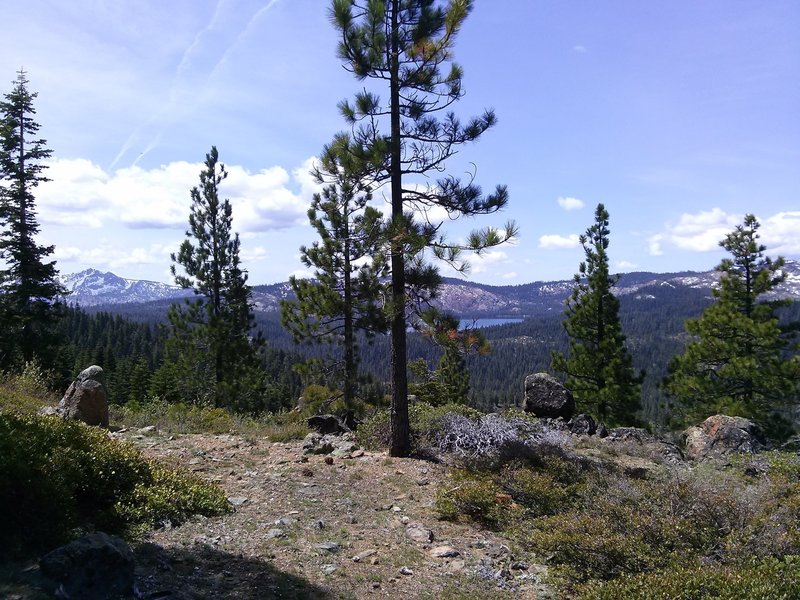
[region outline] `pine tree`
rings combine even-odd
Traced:
[[[579,273],[575,275],[573,292],[567,300],[563,324],[569,340],[568,355],[552,352],[551,369],[566,375],[566,385],[573,393],[578,409],[592,414],[608,425],[630,425],[636,422],[636,412],[640,407],[640,387],[642,376],[634,373],[631,357],[626,348],[619,317],[619,302],[611,290],[619,277],[610,275],[607,251],[609,243],[609,215],[602,203],[595,210],[595,222],[580,239],[587,259],[579,264]]]
[[[463,125],[449,109],[463,95],[461,67],[451,62],[456,37],[473,4],[471,0],[452,0],[444,6],[434,0],[333,0],[331,14],[333,22],[341,34],[339,54],[345,65],[359,80],[370,79],[388,87],[388,100],[383,103],[378,95],[365,90],[357,94],[354,102],[343,101],[339,107],[352,129],[352,151],[364,174],[375,186],[390,185],[391,217],[389,226],[391,285],[392,440],[390,455],[405,456],[410,452],[408,417],[406,336],[407,274],[422,280],[433,273],[428,269],[409,270],[408,265],[420,267],[419,253],[426,247],[431,248],[436,256],[464,268],[458,252],[465,248],[478,251],[501,243],[514,235],[516,226],[509,222],[502,231],[490,228],[472,233],[462,248],[448,244],[439,233],[437,224],[413,222],[410,209],[417,208],[423,215],[426,208],[441,207],[452,217],[493,213],[506,205],[509,194],[504,186],[498,186],[494,193],[486,195],[470,179],[466,184],[452,176],[441,177],[433,184],[422,176],[443,171],[445,162],[464,144],[476,140],[497,121],[491,110]]]
[[[422,314],[420,328],[423,335],[443,350],[435,371],[430,372],[424,359],[420,359],[410,366],[413,373],[422,381],[411,385],[412,392],[422,400],[433,405],[451,404],[465,404],[469,403],[470,381],[470,372],[466,363],[466,356],[473,352],[480,355],[486,355],[490,350],[490,344],[483,334],[475,329],[467,327],[461,329],[459,319],[452,315],[435,309],[429,309]]]
[[[38,95],[29,91],[26,73],[20,70],[11,93],[6,94],[0,105],[0,181],[0,254],[0,264],[6,263],[0,273],[0,370],[33,360],[35,355],[49,364],[61,342],[56,332],[57,324],[63,313],[63,305],[58,298],[66,293],[58,282],[55,261],[45,261],[53,253],[54,247],[39,245],[35,238],[39,231],[36,213],[34,190],[39,183],[48,180],[42,173],[46,166],[40,162],[51,156],[52,151],[46,148],[46,140],[35,138],[40,127],[33,118],[36,113],[33,102]]]
[[[263,343],[260,335],[253,339],[251,333],[254,323],[247,277],[240,264],[238,233],[231,236],[232,212],[230,201],[219,199],[218,186],[228,176],[223,165],[218,163],[218,153],[215,146],[206,156],[205,168],[200,175],[200,186],[191,190],[192,204],[188,230],[177,254],[172,255],[173,264],[171,268],[177,284],[186,289],[192,288],[197,298],[182,305],[174,303],[169,312],[171,336],[167,343],[166,360],[158,376],[153,378],[154,391],[175,399],[179,399],[248,411],[260,411],[265,387],[264,374],[260,364],[259,350]],[[179,265],[186,274],[178,274]]]
[[[379,278],[386,272],[386,262],[383,250],[383,228],[381,212],[368,205],[372,198],[371,192],[347,162],[347,155],[333,148],[326,148],[317,171],[318,181],[333,180],[323,190],[322,194],[315,194],[307,216],[321,239],[310,247],[301,247],[301,261],[315,272],[313,280],[290,277],[290,283],[296,296],[296,301],[284,301],[281,305],[283,325],[293,334],[295,340],[324,341],[338,344],[341,349],[341,360],[334,363],[329,370],[340,376],[333,378],[342,384],[344,406],[352,410],[356,398],[359,360],[356,334],[361,331],[369,338],[386,330],[387,324],[382,302],[384,288]]]
[[[716,268],[720,275],[719,285],[713,290],[714,302],[700,317],[686,321],[686,330],[692,337],[683,354],[673,357],[664,387],[677,401],[676,413],[694,421],[718,413],[750,418],[770,429],[776,422],[776,411],[797,401],[800,381],[800,356],[790,356],[789,337],[783,334],[776,310],[789,301],[767,300],[764,295],[774,290],[785,278],[783,258],[771,259],[765,255],[766,247],[759,243],[759,223],[754,215],[746,215],[744,222],[719,243],[733,257],[724,259]]]

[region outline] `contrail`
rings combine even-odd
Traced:
[[[195,35],[191,43],[184,52],[174,74],[169,96],[169,103],[146,122],[145,127],[150,126],[165,114],[175,104],[177,84],[183,73],[191,63],[191,56],[199,45],[205,33],[213,29],[218,22],[228,0],[219,0],[208,24]],[[109,171],[114,168],[131,148],[142,131],[143,126],[139,126],[130,134],[109,166]],[[140,155],[134,161],[131,166],[135,166],[143,156],[149,152],[159,143],[161,136],[160,131]]]
[[[239,44],[241,40],[245,38],[257,20],[281,0],[269,0],[266,6],[260,9],[252,16],[243,29],[233,42],[227,49],[211,71],[207,79],[207,81],[212,79],[222,67],[235,47]]]
[[[130,166],[132,167],[136,166],[140,160],[160,143],[161,137],[160,131],[151,141],[145,149],[134,161]]]

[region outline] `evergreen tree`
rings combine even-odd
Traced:
[[[465,248],[477,251],[507,241],[516,231],[511,222],[501,231],[491,228],[473,233],[462,248],[448,244],[438,232],[439,224],[412,222],[411,208],[423,214],[430,207],[442,207],[452,217],[493,213],[507,204],[508,194],[505,186],[498,186],[494,193],[486,195],[470,180],[465,183],[453,176],[443,176],[433,183],[419,177],[443,171],[445,162],[464,144],[476,140],[497,121],[491,110],[463,125],[449,109],[463,95],[461,67],[451,62],[455,39],[472,6],[472,0],[452,0],[445,6],[434,0],[332,0],[331,17],[341,36],[338,53],[345,65],[359,80],[370,79],[388,87],[388,100],[383,103],[378,95],[365,90],[357,94],[354,102],[343,101],[339,106],[352,129],[352,144],[348,143],[361,172],[376,186],[390,185],[391,217],[389,226],[391,285],[392,442],[389,454],[404,457],[410,452],[407,392],[406,320],[408,263],[420,267],[418,252],[429,246],[436,256],[464,268],[459,261],[459,251]],[[423,268],[411,273],[427,276],[432,272]]]
[[[51,362],[60,343],[56,330],[57,323],[63,312],[63,305],[58,298],[66,293],[58,282],[55,261],[46,261],[55,247],[39,245],[35,238],[39,231],[36,213],[34,190],[39,183],[48,180],[42,173],[46,166],[40,162],[51,156],[52,151],[46,148],[46,140],[35,138],[40,127],[34,120],[35,110],[33,102],[38,95],[29,91],[25,72],[20,70],[11,93],[6,94],[0,105],[0,215],[0,263],[4,268],[0,269],[0,369],[16,366],[37,356],[47,363]]]
[[[162,387],[154,390],[171,398],[230,407],[238,410],[261,411],[266,383],[259,359],[259,350],[263,343],[260,335],[254,339],[250,335],[254,324],[247,275],[241,268],[239,254],[240,244],[238,234],[231,235],[232,213],[230,202],[219,198],[218,185],[228,176],[223,165],[218,163],[218,153],[215,146],[206,156],[205,168],[200,175],[200,186],[191,190],[192,205],[189,220],[190,228],[177,253],[172,255],[172,272],[178,285],[194,291],[196,300],[187,300],[186,305],[174,304],[169,313],[171,336],[167,343],[165,364],[153,383]],[[178,274],[178,265],[186,274]]]
[[[568,336],[569,345],[568,354],[552,352],[551,369],[566,375],[566,385],[573,393],[578,409],[590,413],[609,425],[630,425],[636,422],[635,412],[640,409],[640,387],[642,376],[634,374],[631,357],[626,348],[619,317],[619,302],[610,290],[619,278],[609,274],[609,261],[607,253],[609,242],[609,215],[602,203],[595,210],[595,222],[580,239],[587,259],[579,264],[579,273],[574,276],[575,285],[571,296],[567,299],[563,326]]]
[[[345,408],[354,408],[357,386],[359,360],[355,334],[360,331],[370,337],[387,329],[386,317],[382,306],[383,288],[379,278],[386,272],[386,262],[383,252],[382,214],[367,203],[373,198],[370,191],[347,161],[348,155],[329,148],[324,151],[317,173],[320,183],[328,177],[334,181],[325,187],[322,194],[315,194],[308,214],[309,220],[321,239],[310,247],[301,247],[301,260],[306,266],[315,269],[315,280],[289,278],[297,300],[281,302],[282,322],[297,340],[324,341],[336,343],[341,347],[341,359],[330,369],[339,376],[334,379],[341,383]]]
[[[486,355],[490,350],[490,344],[483,334],[472,328],[460,328],[460,321],[452,315],[430,308],[422,314],[421,334],[442,349],[436,370],[431,373],[425,360],[419,359],[410,365],[411,372],[422,381],[411,384],[411,391],[422,400],[433,405],[452,404],[467,404],[469,400],[470,386],[470,373],[466,363],[466,356],[473,352],[480,355]]]
[[[699,318],[686,321],[686,330],[692,337],[683,354],[673,357],[665,384],[666,391],[678,401],[677,413],[693,420],[719,413],[750,418],[769,428],[777,410],[797,401],[800,378],[800,356],[790,356],[789,337],[783,334],[776,310],[789,301],[765,300],[764,295],[774,290],[786,277],[782,270],[784,259],[780,257],[774,261],[764,255],[766,247],[759,243],[759,223],[754,215],[747,215],[742,223],[719,244],[732,255],[717,266],[720,276],[719,285],[713,290],[714,302]]]

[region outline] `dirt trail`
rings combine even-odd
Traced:
[[[446,467],[426,461],[389,458],[386,453],[355,451],[353,459],[303,454],[302,442],[278,443],[232,435],[144,435],[131,431],[115,435],[132,441],[148,455],[171,461],[221,485],[236,508],[233,513],[220,517],[195,519],[183,525],[156,530],[137,550],[139,565],[137,576],[141,597],[177,599],[202,598],[518,598],[553,597],[540,582],[543,568],[514,553],[507,539],[474,527],[437,520],[434,504],[436,490],[446,478]]]

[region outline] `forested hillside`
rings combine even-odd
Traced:
[[[144,368],[151,374],[160,361],[165,335],[159,324],[164,323],[169,301],[134,303],[70,310],[63,329],[72,343],[75,368],[94,362],[103,365],[109,373],[113,401],[124,402],[141,396],[150,384]],[[637,287],[636,293],[620,295],[623,329],[637,369],[646,371],[642,391],[644,420],[663,423],[665,398],[659,387],[670,359],[684,348],[686,338],[684,320],[698,316],[712,300],[706,287],[672,286],[659,284]],[[491,343],[491,352],[484,356],[470,355],[467,361],[471,378],[471,403],[484,410],[516,403],[521,400],[523,379],[530,373],[550,370],[550,352],[565,349],[567,340],[561,322],[563,318],[561,311],[550,309],[521,322],[489,327],[482,330]],[[271,377],[280,382],[287,395],[281,400],[284,407],[292,406],[302,391],[302,382],[292,367],[305,358],[325,356],[331,350],[325,345],[297,345],[281,326],[277,312],[256,312],[257,326],[266,339],[265,366]],[[386,337],[379,337],[371,343],[364,341],[359,345],[364,370],[379,381],[386,381],[389,371],[389,346]],[[438,347],[418,334],[409,336],[409,358],[423,357],[433,368],[441,352]],[[796,320],[800,317],[800,306],[796,303],[784,310],[784,314]]]

